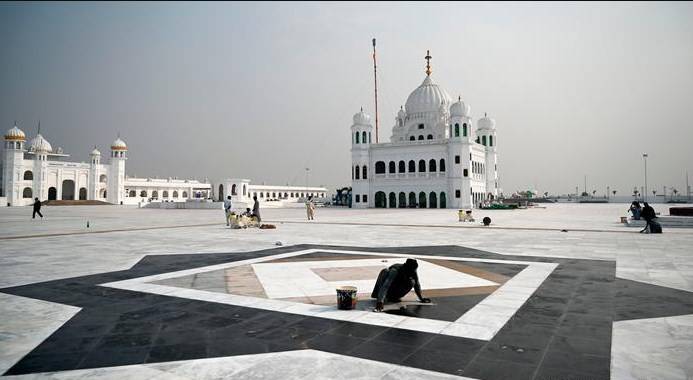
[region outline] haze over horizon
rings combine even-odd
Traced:
[[[686,169],[693,178],[693,132],[688,111],[693,103],[693,3],[465,3],[453,4],[327,3],[0,3],[0,127],[4,133],[15,121],[32,138],[41,119],[42,134],[55,147],[61,146],[77,161],[84,161],[95,144],[104,154],[119,132],[129,146],[128,175],[209,179],[244,177],[256,183],[305,185],[305,167],[310,168],[309,185],[350,186],[350,128],[353,115],[361,107],[373,117],[372,37],[378,40],[378,87],[381,142],[388,142],[395,115],[410,93],[423,81],[426,49],[432,53],[433,81],[470,105],[475,121],[486,112],[497,121],[500,186],[506,195],[526,188],[561,194],[583,189],[583,176],[588,175],[588,190],[603,194],[608,186],[624,196],[643,185],[643,153],[648,153],[648,187],[662,191],[662,186],[675,187],[685,195]]]

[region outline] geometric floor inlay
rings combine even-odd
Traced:
[[[82,309],[5,373],[11,375],[299,350],[315,350],[480,379],[610,379],[611,331],[613,321],[693,314],[693,293],[617,278],[615,261],[501,255],[457,246],[370,248],[302,245],[276,248],[257,252],[146,256],[130,269],[0,289],[4,293],[75,306]],[[409,257],[418,258],[423,292],[437,305],[412,308],[403,313],[371,313],[370,288],[379,269]],[[336,311],[334,286],[341,283],[358,284],[361,300],[357,311]]]

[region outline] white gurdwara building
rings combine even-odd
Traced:
[[[486,200],[494,199],[498,195],[497,144],[495,121],[485,115],[474,126],[469,105],[462,101],[460,96],[455,103],[445,90],[433,82],[431,77],[430,54],[427,54],[426,76],[423,83],[410,94],[403,108],[397,114],[389,143],[374,144],[371,137],[373,130],[369,116],[361,110],[353,116],[353,123],[351,127],[352,145],[352,205],[357,208],[376,207],[401,208],[408,207],[431,208],[471,208]]]
[[[107,162],[102,163],[100,152],[95,148],[91,151],[89,163],[69,162],[65,160],[69,157],[60,147],[54,150],[49,142],[40,133],[26,144],[26,134],[15,125],[4,134],[4,153],[0,159],[0,195],[3,205],[18,206],[32,204],[35,198],[42,200],[98,200],[114,204],[134,204],[156,200],[182,201],[192,198],[207,198],[211,192],[211,185],[192,180],[137,178],[126,177],[125,164],[128,149],[126,143],[119,137],[110,145],[110,156]]]

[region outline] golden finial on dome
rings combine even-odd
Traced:
[[[429,50],[427,50],[427,54],[425,58],[427,62],[426,67],[426,71],[425,71],[428,77],[432,72],[430,62],[430,61],[432,57]]]

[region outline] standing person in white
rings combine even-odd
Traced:
[[[227,196],[227,198],[228,199],[224,200],[224,207],[225,217],[227,225],[227,226],[231,225],[229,223],[229,218],[233,205],[232,206],[231,196]]]
[[[313,220],[314,218],[314,214],[315,206],[312,200],[312,196],[309,196],[308,199],[305,204],[306,204],[306,208],[308,220]]]

